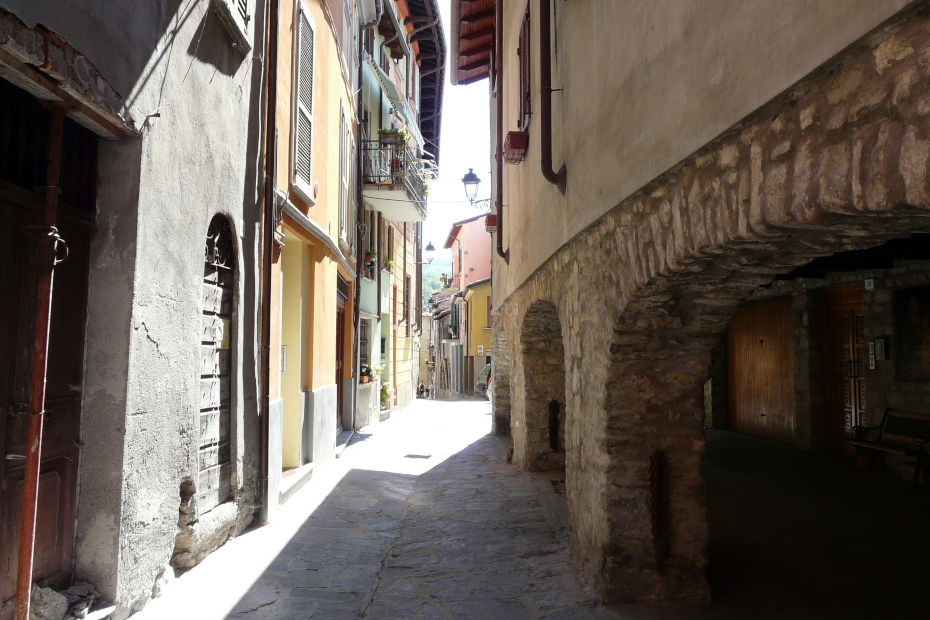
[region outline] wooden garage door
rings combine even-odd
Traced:
[[[735,431],[783,441],[792,441],[796,424],[794,384],[794,359],[793,326],[790,301],[775,301],[749,305],[740,309],[728,329],[728,369],[730,426]]]

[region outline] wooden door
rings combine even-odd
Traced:
[[[845,455],[851,452],[846,440],[852,436],[854,426],[862,423],[866,408],[864,369],[867,353],[861,286],[830,289],[825,290],[825,375],[826,437],[828,449]]]
[[[231,230],[225,216],[217,215],[213,219],[208,229],[202,287],[202,325],[200,378],[201,392],[199,422],[197,498],[197,510],[200,515],[232,497],[231,468],[231,388],[232,346],[235,341],[235,331],[233,327],[233,306],[236,264]]]
[[[68,259],[56,267],[50,326],[44,431],[41,455],[34,574],[34,580],[58,586],[67,584],[70,580],[75,516],[74,508],[83,376],[83,357],[88,258],[89,225],[79,217],[60,213],[58,228],[70,251]],[[0,190],[0,334],[0,443],[3,453],[0,466],[0,600],[6,601],[14,595],[22,502],[27,418],[16,413],[28,399],[35,311],[35,269],[31,257],[33,242],[23,231],[23,227],[40,222],[41,197],[4,186]]]
[[[773,301],[753,304],[740,309],[728,329],[728,379],[730,427],[738,432],[784,441],[792,441],[796,425],[794,383],[794,336],[790,301]]]
[[[336,378],[337,392],[336,415],[336,426],[337,430],[342,430],[343,388],[345,341],[345,301],[341,295],[337,295],[336,338]]]

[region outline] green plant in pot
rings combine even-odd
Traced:
[[[378,130],[379,139],[390,141],[406,141],[407,137],[406,129],[402,128],[401,129],[391,128],[383,128]]]
[[[394,265],[394,261],[390,259],[386,260],[384,265],[385,269],[389,270],[390,271],[393,269]]]

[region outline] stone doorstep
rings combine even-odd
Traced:
[[[335,452],[335,458],[340,458],[347,447],[350,443],[355,434],[356,430],[346,430],[339,433],[337,436]]]
[[[282,476],[280,485],[279,504],[282,504],[292,497],[295,493],[309,481],[313,472],[314,463],[310,462],[294,470],[286,477]]]

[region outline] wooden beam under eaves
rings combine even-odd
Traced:
[[[485,19],[493,17],[495,12],[494,8],[482,10],[472,14],[466,15],[461,16],[460,21],[466,23],[473,23]]]
[[[462,65],[458,66],[458,71],[465,72],[484,67],[488,67],[490,62],[489,53],[486,56],[478,60]]]

